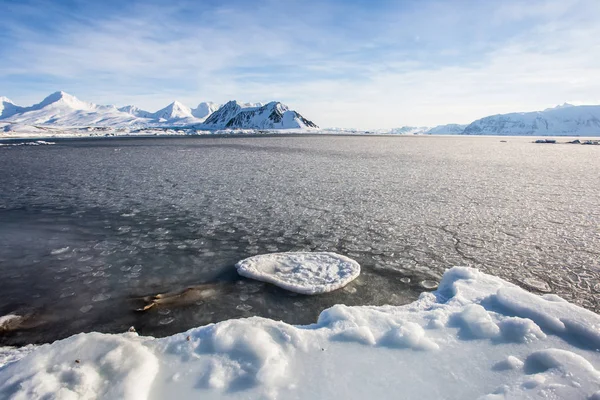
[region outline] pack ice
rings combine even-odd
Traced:
[[[500,279],[469,268],[454,267],[445,273],[436,292],[422,294],[418,300],[405,306],[361,307],[335,306],[322,312],[316,323],[308,326],[292,326],[282,322],[256,317],[221,322],[160,339],[129,333],[115,335],[95,333],[81,334],[27,351],[3,349],[1,358],[6,364],[0,368],[0,398],[15,399],[197,399],[335,399],[567,399],[600,400],[600,316],[551,295],[537,296]]]
[[[271,283],[289,291],[310,295],[328,292],[342,288],[357,277],[360,273],[360,266],[356,261],[341,255],[329,252],[286,252],[284,253],[274,253],[254,256],[241,261],[236,264],[237,271],[241,275],[253,279]]]

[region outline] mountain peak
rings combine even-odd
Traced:
[[[23,108],[17,106],[9,99],[7,97],[1,96],[0,99],[0,118],[6,118],[11,116],[21,111],[22,109]]]
[[[177,119],[181,119],[193,117],[192,114],[191,109],[180,102],[176,100],[164,108],[152,114],[153,118],[166,120]]]
[[[561,105],[557,105],[557,106],[545,109],[544,111],[546,111],[560,109],[568,108],[577,107],[574,105],[566,102]]]
[[[277,101],[273,101],[264,105],[261,103],[256,104],[246,103],[242,103],[231,100],[212,114],[206,119],[205,124],[213,128],[240,129],[279,129],[298,128],[317,127],[314,123],[306,119],[295,111],[291,110],[285,105]]]
[[[201,102],[196,108],[191,110],[192,115],[196,118],[202,119],[206,119],[207,118],[214,112],[219,108],[219,105],[212,102]]]
[[[556,106],[556,108],[562,108],[575,107],[574,105],[566,102],[561,105]]]
[[[177,100],[174,100],[170,105],[171,107],[176,108],[187,108],[187,106],[186,106],[182,103]]]
[[[48,96],[41,102],[30,108],[35,109],[40,109],[49,106],[65,106],[73,109],[80,110],[93,109],[94,107],[92,104],[81,101],[74,96],[67,93],[63,91],[58,91],[53,93]]]
[[[61,100],[69,100],[76,99],[74,96],[67,93],[63,91],[57,91],[47,96],[44,100],[47,100],[53,102]]]

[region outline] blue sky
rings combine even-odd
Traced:
[[[468,122],[489,114],[542,109],[561,103],[600,104],[600,0],[457,0],[453,1],[411,0],[348,0],[158,1],[0,0],[3,21],[0,27],[0,93],[21,105],[35,104],[52,91],[63,90],[84,100],[102,104],[133,104],[153,112],[176,99],[194,108],[201,101],[225,102],[232,99],[248,102],[281,100],[322,126],[369,128]]]

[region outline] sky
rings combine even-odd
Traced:
[[[60,89],[95,104],[133,105],[154,112],[176,99],[193,108],[201,101],[225,102],[232,99],[244,102],[281,101],[321,126],[365,129],[467,123],[490,114],[540,110],[567,102],[575,104],[600,104],[600,0],[238,0],[158,1],[0,0],[0,94],[25,107]]]

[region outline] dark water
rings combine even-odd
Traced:
[[[0,333],[0,345],[49,341],[82,331],[122,332],[132,325],[143,335],[162,336],[223,319],[256,315],[302,324],[313,322],[321,310],[339,302],[351,305],[404,304],[413,300],[451,265],[470,265],[502,277],[535,292],[552,292],[595,311],[600,312],[600,149],[592,146],[531,144],[528,138],[509,138],[507,144],[490,137],[305,137],[152,138],[142,139],[63,140],[52,146],[0,147],[0,316],[13,312],[30,317],[24,329]],[[301,296],[236,276],[234,263],[254,254],[293,250],[333,251],[355,258],[363,266],[361,277],[344,289],[323,296]],[[181,290],[204,283],[204,297],[136,312],[143,305],[142,296]]]

